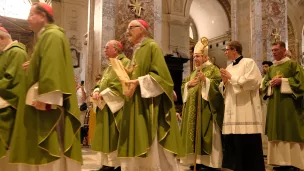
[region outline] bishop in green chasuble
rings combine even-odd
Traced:
[[[105,166],[116,167],[121,165],[117,157],[117,147],[119,135],[119,126],[121,122],[122,114],[122,108],[124,104],[124,98],[122,92],[122,86],[119,79],[116,74],[111,65],[104,70],[101,79],[94,90],[93,96],[94,102],[97,106],[96,119],[96,124],[94,136],[91,149],[95,151],[101,152],[101,164]],[[111,40],[106,44],[105,49],[105,53],[108,58],[115,58],[121,62],[125,68],[131,62],[122,52],[122,44],[115,40]]]
[[[130,81],[126,83],[132,87],[130,91],[124,93],[126,101],[123,109],[118,146],[118,156],[121,160],[121,167],[123,171],[155,170],[162,171],[173,171],[178,170],[178,165],[174,156],[182,156],[181,136],[179,131],[173,99],[173,82],[161,50],[154,40],[147,38],[148,23],[143,20],[134,20],[129,23],[127,33],[129,41],[134,45],[133,57],[128,71],[130,72]]]
[[[197,164],[202,164],[209,167],[216,168],[221,168],[222,160],[221,130],[223,120],[224,108],[224,101],[218,87],[221,81],[221,76],[219,68],[209,62],[208,51],[208,41],[206,38],[202,38],[196,45],[194,51],[194,61],[196,68],[188,77],[183,80],[182,88],[183,100],[182,129],[181,127],[183,145],[186,149],[186,157],[182,158],[180,162],[187,164],[192,164],[196,161]],[[198,98],[201,98],[199,103]]]
[[[27,55],[25,47],[23,44],[12,40],[10,35],[6,29],[0,26],[0,171],[8,170],[7,165],[8,164],[7,151],[9,147],[10,142],[15,120],[19,94],[22,84],[20,84],[21,79],[25,76],[22,68],[22,64],[27,61]]]
[[[293,166],[304,170],[304,113],[301,107],[304,93],[304,72],[302,67],[296,62],[287,57],[284,56],[285,46],[285,42],[278,42],[277,44],[273,44],[272,51],[275,60],[267,73],[263,82],[263,97],[269,99],[267,111],[266,132],[268,139],[268,164],[283,166]]]
[[[33,52],[23,83],[18,106],[14,130],[11,142],[10,155],[10,162],[14,164],[18,170],[27,171],[27,170],[36,171],[42,171],[46,170],[51,171],[80,171],[82,159],[81,152],[81,146],[79,142],[79,132],[81,124],[79,120],[79,112],[76,99],[76,93],[71,53],[69,44],[63,29],[53,24],[53,13],[52,9],[49,5],[42,3],[36,3],[32,6],[28,20],[30,28],[39,36]]]

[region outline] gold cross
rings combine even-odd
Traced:
[[[129,6],[131,9],[136,15],[136,16],[140,17],[141,13],[142,9],[143,10],[145,9],[143,8],[141,2],[140,4],[139,0],[130,0],[130,2]]]

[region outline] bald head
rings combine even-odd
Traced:
[[[108,41],[104,49],[105,54],[107,58],[114,58],[118,56],[118,55],[122,53],[123,47],[121,43],[122,42],[120,42],[116,40],[112,40]]]
[[[12,41],[11,36],[8,32],[4,27],[0,27],[0,51],[3,51],[7,45],[8,46]]]

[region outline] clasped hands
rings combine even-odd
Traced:
[[[99,91],[95,91],[95,93],[94,91],[92,96],[93,100],[97,101],[98,100],[102,100],[103,98],[100,93]]]
[[[43,111],[46,111],[47,109],[46,105],[47,107],[47,103],[41,102],[36,100],[32,102],[32,106],[36,108],[35,109]]]
[[[221,68],[220,71],[222,80],[226,85],[226,83],[230,78],[231,80],[232,75],[225,69]]]
[[[282,78],[276,78],[278,77],[274,78],[270,81],[270,86],[273,87],[281,85],[282,82]]]

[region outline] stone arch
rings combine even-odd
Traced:
[[[231,7],[230,0],[217,0],[221,5],[224,8],[227,18],[229,22],[229,26],[231,27]],[[187,18],[190,14],[190,8],[193,1],[194,0],[186,0],[185,2],[185,6],[184,10],[185,12],[185,16],[187,16]]]

